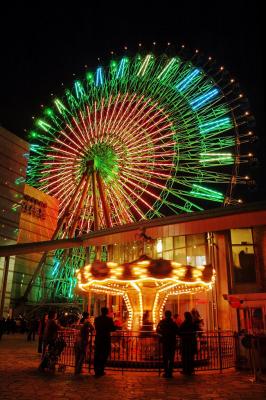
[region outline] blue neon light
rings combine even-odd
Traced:
[[[55,276],[56,273],[60,264],[60,261],[57,260],[54,265],[53,272],[52,271],[52,276]]]
[[[190,104],[193,110],[195,110],[199,108],[212,99],[218,95],[219,91],[217,88],[216,88],[207,92],[202,95],[191,101],[190,100]]]
[[[98,86],[103,84],[103,74],[102,67],[98,67],[96,71],[96,81],[95,85]]]
[[[200,72],[200,70],[199,69],[195,69],[190,73],[182,80],[177,84],[176,89],[179,91],[183,91],[189,86],[192,81]]]
[[[123,77],[125,68],[126,60],[126,58],[122,58],[119,64],[119,66],[116,76],[116,78],[120,78]]]
[[[30,147],[30,151],[33,152],[38,152],[38,150],[39,150],[41,146],[36,144],[31,144]]]
[[[217,130],[226,129],[230,129],[232,126],[232,122],[230,118],[231,117],[225,117],[223,118],[222,118],[207,122],[199,125],[200,133],[206,133]]]

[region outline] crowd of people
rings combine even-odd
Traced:
[[[23,334],[29,330],[29,322],[24,316],[20,315],[19,315],[16,319],[12,317],[8,316],[7,318],[1,317],[0,318],[0,340],[2,336],[4,334],[10,334],[21,333]]]
[[[26,333],[28,341],[35,340],[35,335],[38,334],[38,346],[37,350],[41,355],[41,359],[39,367],[39,371],[53,370],[59,356],[66,345],[62,335],[58,334],[61,330],[67,329],[74,324],[78,331],[74,345],[75,357],[75,374],[80,374],[86,357],[88,347],[92,338],[92,334],[95,334],[94,349],[94,370],[96,378],[104,375],[104,371],[107,360],[111,350],[111,332],[122,329],[123,325],[112,318],[109,314],[108,308],[104,307],[101,310],[101,315],[95,318],[94,325],[90,322],[89,313],[85,311],[79,321],[66,319],[66,312],[64,318],[57,318],[57,313],[53,310],[48,313],[43,314],[41,318],[37,318],[34,316],[27,320],[21,316],[18,323],[14,320],[10,318],[0,320],[0,338],[3,332],[8,334],[17,332]],[[193,309],[184,313],[184,320],[177,314],[172,315],[171,311],[166,311],[165,316],[159,323],[156,330],[161,342],[163,357],[164,377],[168,378],[172,377],[178,335],[180,338],[180,349],[183,373],[191,376],[194,372],[194,357],[197,352],[197,335],[200,336],[204,325],[203,321],[197,309]],[[148,313],[143,317],[143,328],[146,332],[140,330],[140,336],[143,337],[152,329],[148,321]],[[150,330],[146,331],[147,326]]]
[[[104,375],[104,370],[111,348],[111,332],[121,329],[120,325],[115,325],[112,317],[108,316],[109,310],[105,306],[101,310],[101,315],[95,318],[93,327],[90,321],[88,312],[84,312],[82,317],[76,327],[78,327],[78,334],[74,345],[75,355],[75,374],[81,374],[83,363],[84,363],[91,334],[95,332],[94,353],[94,366],[95,376],[99,377]],[[39,326],[39,342],[38,351],[42,353],[41,360],[39,367],[39,371],[44,371],[47,369],[54,369],[56,361],[66,345],[63,339],[60,337],[59,332],[67,328],[63,327],[57,319],[56,311],[51,311],[41,319]]]
[[[36,314],[30,315],[23,315],[19,314],[16,318],[9,316],[6,318],[0,316],[0,340],[3,334],[13,334],[17,333],[26,334],[26,339],[29,341],[35,341],[36,334],[40,335],[40,329],[43,329],[44,323],[42,320],[43,318],[47,318],[48,313],[44,313],[42,317]],[[64,311],[58,316],[61,326],[72,326],[79,318],[78,313],[69,313]]]

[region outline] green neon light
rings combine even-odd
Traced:
[[[152,57],[152,55],[147,55],[144,60],[137,74],[137,76],[142,76],[142,77],[144,76],[146,71],[147,71],[147,68]]]
[[[15,183],[17,185],[18,185],[25,182],[25,178],[23,177],[18,177],[20,178],[16,178]]]
[[[38,137],[38,133],[35,131],[30,131],[29,134],[29,138],[32,138],[33,139]]]
[[[40,119],[38,121],[37,119],[36,125],[43,129],[44,131],[49,132],[50,130],[51,129],[52,129],[51,125],[50,125],[44,121]]]
[[[172,68],[176,62],[177,60],[176,58],[172,58],[167,64],[164,68],[160,73],[157,78],[158,79],[163,79],[170,73]]]
[[[199,162],[202,163],[221,163],[227,165],[227,164],[231,164],[234,162],[234,158],[232,154],[230,153],[200,153],[200,158]]]
[[[224,198],[224,197],[223,193],[195,184],[193,184],[192,187],[192,189],[190,193],[191,194],[195,197],[199,198],[206,199],[218,202],[223,202]]]
[[[54,102],[57,108],[60,113],[61,114],[63,115],[67,110],[63,103],[58,99],[55,99]]]
[[[44,115],[49,116],[47,117],[52,117],[54,115],[54,111],[50,108],[46,108],[44,111]]]
[[[95,82],[94,81],[94,78],[93,73],[89,72],[86,74],[86,79],[91,83]]]

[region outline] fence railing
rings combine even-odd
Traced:
[[[113,333],[111,339],[111,351],[106,368],[113,369],[122,371],[126,370],[137,371],[156,371],[159,373],[163,366],[162,345],[158,336],[156,333],[148,332],[135,333],[133,332],[119,331]],[[221,371],[236,366],[236,336],[230,332],[200,332],[197,336],[197,350],[194,359],[194,365],[196,370],[206,371],[213,370],[217,370]],[[60,332],[60,336],[65,340],[66,346],[58,359],[59,370],[63,370],[67,367],[75,367],[75,352],[74,347],[78,332],[77,330],[65,330]],[[90,336],[86,360],[83,367],[89,370],[93,369],[94,345],[94,335]],[[177,337],[174,365],[174,369],[182,368],[181,353],[181,340]]]
[[[236,367],[240,370],[248,370],[252,372],[251,382],[257,382],[261,381],[265,382],[265,379],[261,378],[262,373],[266,371],[266,335],[264,334],[259,335],[245,334],[238,335],[236,350]]]

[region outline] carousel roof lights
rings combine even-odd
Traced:
[[[111,262],[103,262],[97,261],[87,265],[77,273],[78,287],[84,292],[92,292],[122,296],[124,300],[129,314],[128,327],[134,329],[142,326],[143,311],[147,308],[147,301],[152,304],[152,316],[153,326],[155,327],[159,317],[161,316],[168,297],[169,295],[190,294],[211,289],[215,281],[215,271],[211,265],[200,265],[196,266],[184,265],[178,263],[170,260],[158,259],[152,259],[144,255],[139,258],[139,259],[129,263],[120,264]]]

